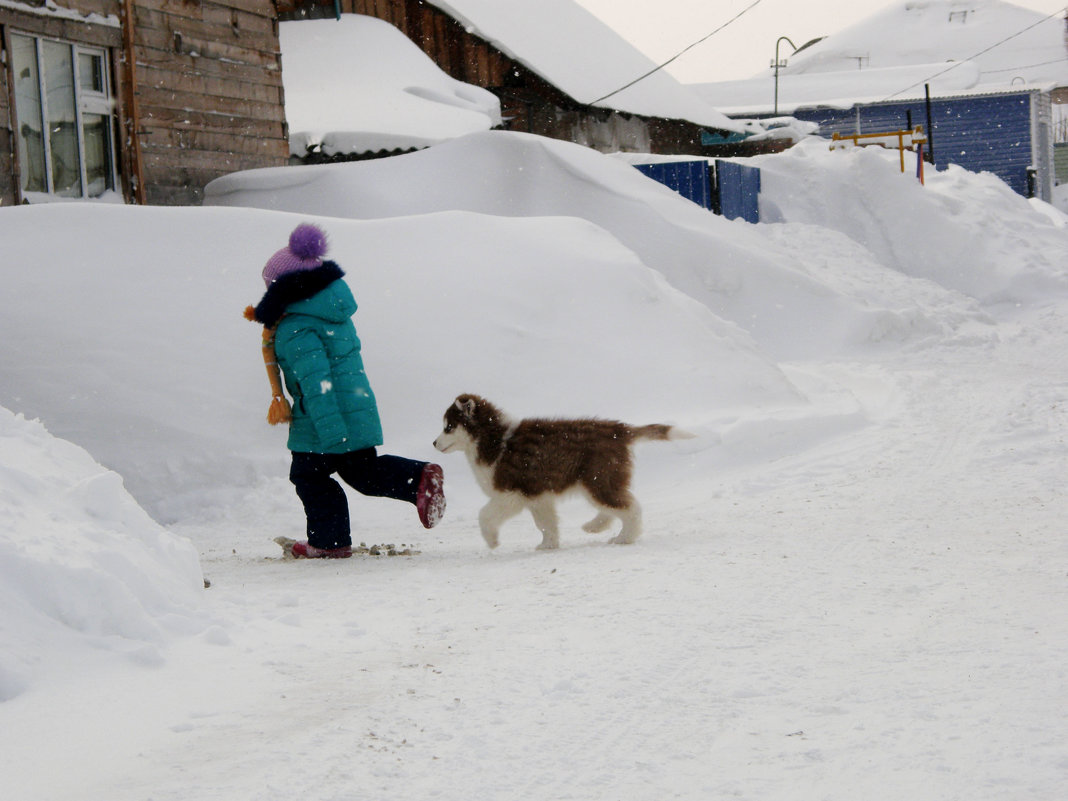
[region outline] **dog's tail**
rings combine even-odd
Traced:
[[[670,441],[695,438],[697,436],[692,433],[671,425],[661,424],[652,424],[643,426],[630,426],[630,432],[635,440],[645,439],[652,440],[668,440]]]

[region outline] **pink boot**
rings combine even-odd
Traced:
[[[423,526],[428,529],[434,527],[441,519],[447,506],[443,490],[443,470],[438,464],[427,464],[423,469],[417,493],[416,504],[418,515]]]
[[[298,541],[292,545],[292,553],[295,558],[348,558],[352,556],[352,550],[350,546],[346,546],[330,549],[320,549],[310,545],[307,541]]]

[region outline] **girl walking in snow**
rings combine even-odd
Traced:
[[[290,477],[307,516],[307,540],[292,545],[293,556],[304,558],[343,558],[352,556],[348,501],[334,474],[364,495],[393,498],[415,504],[420,521],[427,529],[437,524],[445,509],[442,469],[436,464],[376,453],[383,440],[377,405],[362,363],[361,345],[351,318],[358,307],[337,263],[324,259],[328,246],[325,233],[315,225],[301,224],[290,235],[289,244],[271,257],[261,274],[268,289],[257,306],[248,308],[245,316],[264,325],[265,358],[269,356],[271,338],[276,362],[292,400],[291,416],[277,409],[284,399],[278,386],[270,417],[273,422],[289,418],[288,449],[293,453]]]

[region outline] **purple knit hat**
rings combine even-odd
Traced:
[[[290,234],[288,246],[276,252],[267,262],[262,272],[263,280],[268,287],[284,275],[294,272],[315,269],[323,264],[322,258],[328,250],[328,244],[325,232],[317,226],[309,223],[301,223]]]

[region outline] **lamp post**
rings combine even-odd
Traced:
[[[794,44],[787,36],[780,36],[776,42],[775,53],[775,58],[772,65],[774,69],[774,113],[777,117],[778,111],[778,93],[779,71],[780,67],[786,67],[786,61],[780,61],[779,53],[779,49],[781,42],[786,41],[793,48],[793,52],[796,52],[798,48]]]

